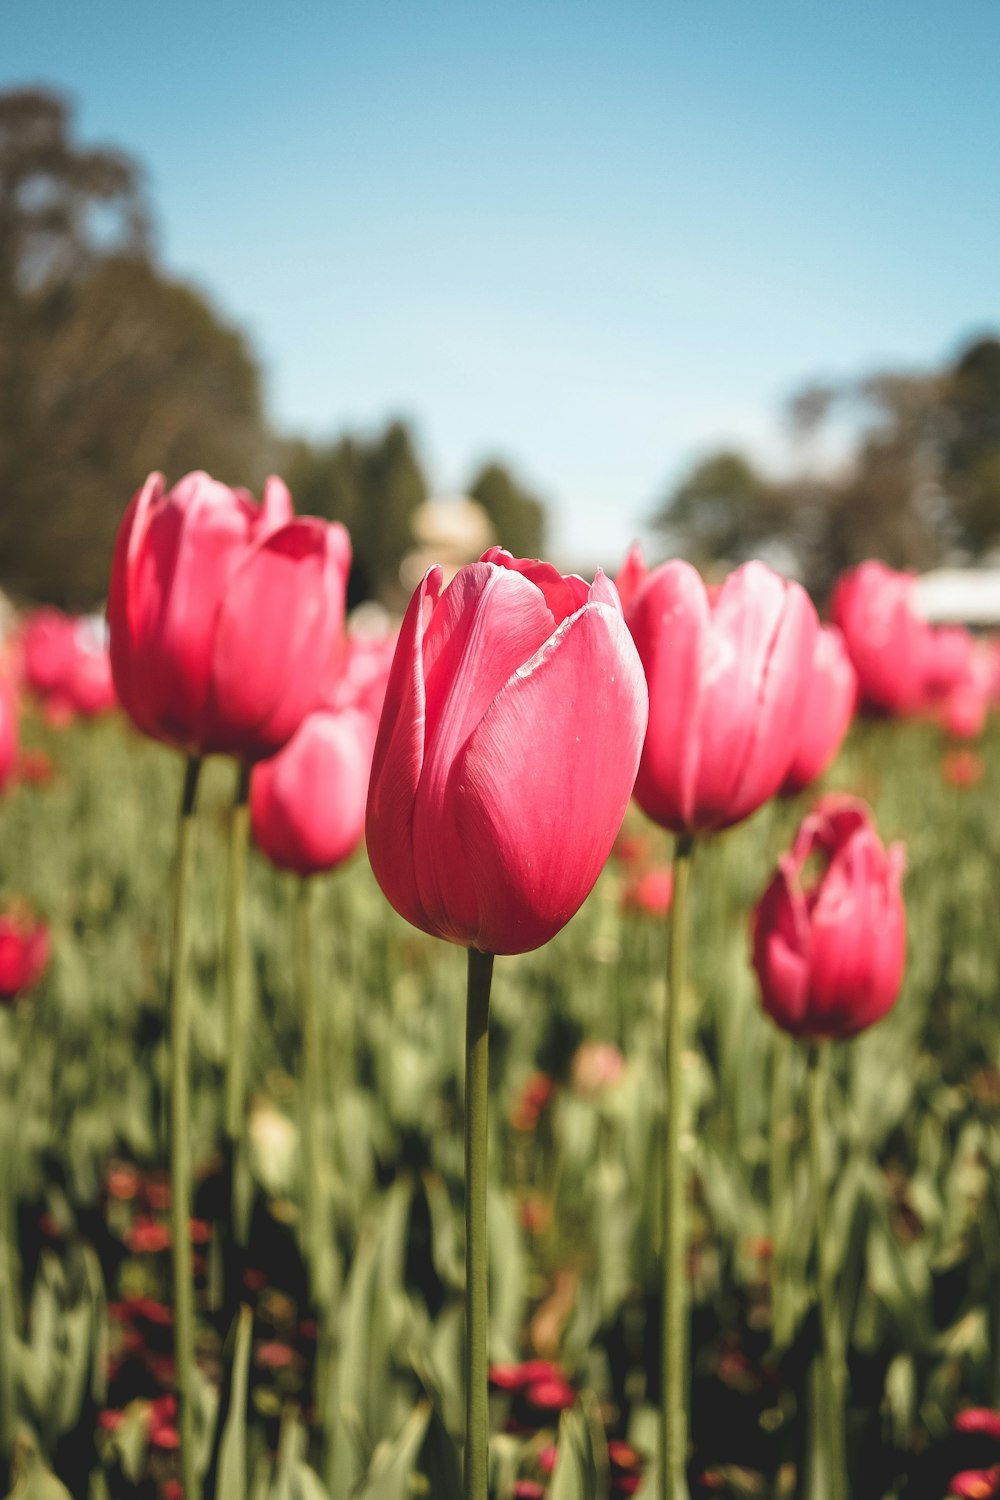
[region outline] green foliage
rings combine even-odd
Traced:
[[[1000,931],[993,918],[1000,839],[993,761],[981,788],[959,793],[940,779],[938,733],[928,726],[859,726],[834,778],[870,796],[885,838],[907,838],[910,951],[903,997],[884,1024],[836,1051],[831,1089],[831,1225],[855,1386],[848,1433],[894,1483],[911,1470],[920,1444],[941,1444],[957,1406],[998,1401],[1000,1165],[1000,1017],[996,1005]],[[316,1315],[326,1372],[309,1425],[313,1372],[263,1381],[253,1332],[245,1407],[246,1323],[218,1403],[206,1392],[202,1430],[224,1415],[226,1481],[261,1499],[453,1494],[462,1421],[462,954],[412,931],[386,907],[362,858],[316,891],[317,972],[326,1091],[319,1128],[339,1274],[325,1282]],[[47,747],[62,769],[51,787],[22,787],[0,803],[0,897],[29,897],[53,923],[55,959],[41,990],[12,1014],[0,1056],[0,1091],[21,1222],[42,1211],[64,1228],[39,1263],[25,1260],[17,1406],[21,1434],[75,1494],[82,1448],[65,1446],[101,1408],[108,1315],[89,1244],[96,1222],[122,1244],[103,1189],[111,1159],[161,1164],[167,885],[181,770],[179,759],[110,721],[57,734],[29,721],[26,742]],[[660,1034],[665,936],[662,925],[620,910],[622,873],[612,864],[582,912],[545,951],[497,962],[491,1030],[491,1359],[510,1362],[537,1346],[560,1357],[583,1399],[563,1427],[555,1493],[604,1495],[607,1462],[590,1392],[620,1415],[611,1435],[652,1451],[661,1121]],[[695,852],[685,1140],[695,1179],[689,1254],[694,1300],[694,1463],[774,1480],[782,1464],[804,1464],[803,1371],[817,1340],[800,1054],[761,1014],[748,964],[747,916],[804,807],[777,805]],[[294,1243],[301,1192],[295,1126],[300,1069],[291,884],[254,858],[248,888],[256,1003],[250,1042],[249,1186],[258,1236],[282,1224]],[[224,1050],[220,906],[232,768],[209,763],[199,827],[193,939],[196,1000],[192,1122],[199,1175],[207,1171],[220,1136]],[[513,1398],[494,1397],[496,1495],[506,1497],[556,1431],[551,1420],[529,1439],[505,1433]],[[147,1469],[148,1419],[137,1401],[101,1452],[120,1494]],[[618,1083],[593,1091],[575,1082],[571,1058],[582,1038],[615,1042],[626,1060]],[[102,1262],[109,1296],[162,1294],[149,1256]],[[524,1085],[543,1066],[555,1083],[534,1131],[517,1122]],[[211,1329],[211,1291],[200,1291],[202,1363],[227,1363]],[[264,1293],[255,1313],[258,1330],[271,1318]],[[716,1421],[736,1403],[747,1422]],[[647,829],[659,858],[668,841]]]

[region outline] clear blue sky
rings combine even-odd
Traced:
[[[202,286],[252,337],[264,361],[271,411],[283,425],[318,435],[374,425],[395,411],[413,418],[437,488],[456,488],[483,454],[506,456],[554,507],[554,552],[612,565],[666,486],[704,447],[733,438],[773,464],[782,454],[780,403],[806,376],[846,376],[877,363],[928,364],[945,357],[965,334],[1000,324],[1000,6],[993,0],[846,0],[834,5],[722,0],[495,3],[258,1],[35,0],[0,15],[0,84],[47,81],[74,94],[81,138],[126,146],[146,163],[165,265]]]

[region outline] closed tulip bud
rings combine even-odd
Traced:
[[[39,981],[47,966],[50,953],[50,942],[48,929],[45,924],[27,919],[19,910],[0,915],[0,1004],[11,1004],[24,992],[32,988]]]
[[[896,572],[877,561],[868,561],[842,574],[831,597],[831,615],[841,632],[858,677],[861,706],[869,712],[891,715],[912,715],[922,710],[926,703],[930,660],[933,650],[930,630],[918,611],[913,575]]]
[[[875,832],[867,806],[856,798],[833,796],[821,800],[802,823],[791,852],[779,861],[779,869],[755,911],[752,936],[753,960],[760,984],[764,1009],[783,1030],[806,1040],[850,1037],[882,1018],[894,1004],[901,986],[905,956],[905,912],[900,890],[905,855],[901,844],[886,851]],[[821,867],[818,877],[810,873],[818,861]]]
[[[634,596],[626,617],[646,672],[650,703],[648,728],[635,789],[637,802],[652,820],[676,833],[692,834],[726,828],[746,818],[779,790],[792,760],[819,627],[815,610],[804,590],[755,561],[735,570],[711,599],[698,571],[683,561],[670,561],[653,570]]]
[[[812,669],[801,706],[796,752],[781,789],[784,796],[798,793],[818,779],[834,760],[845,738],[856,708],[858,689],[857,677],[838,627],[830,625],[821,627],[815,650]]]
[[[18,766],[18,718],[17,701],[13,684],[0,672],[0,793],[15,776]]]
[[[307,876],[334,869],[356,851],[363,837],[368,785],[376,728],[372,715],[353,707],[339,710],[321,709],[307,715],[291,740],[274,757],[257,764],[252,773],[250,798],[252,831],[257,844],[277,867]]]
[[[606,860],[629,802],[646,724],[647,693],[639,660],[624,623],[615,587],[599,573],[592,587],[542,562],[516,559],[494,547],[477,563],[463,567],[443,593],[441,568],[431,568],[411,600],[397,644],[375,750],[367,817],[367,846],[375,875],[395,910],[426,932],[489,953],[514,953],[536,948],[552,937],[584,902]]]
[[[275,753],[316,705],[339,647],[350,549],[345,529],[310,518],[293,519],[288,491],[278,478],[268,480],[259,509],[244,491],[230,489],[202,473],[192,473],[167,492],[162,475],[153,474],[131,502],[118,532],[108,601],[113,677],[123,706],[141,730],[190,754],[229,753],[249,763]]]

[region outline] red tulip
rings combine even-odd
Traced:
[[[819,621],[806,592],[755,561],[732,572],[712,601],[698,572],[684,561],[670,561],[651,572],[633,599],[627,618],[646,672],[650,699],[649,725],[635,788],[637,802],[654,821],[679,834],[723,829],[746,818],[779,790],[791,761],[813,658]]]
[[[945,782],[959,789],[975,787],[982,780],[985,770],[985,763],[981,755],[967,749],[954,749],[944,755],[941,762],[941,774]]]
[[[821,626],[814,655],[812,670],[800,709],[800,722],[795,756],[781,788],[783,795],[797,794],[818,779],[834,760],[848,731],[857,704],[858,680],[839,629],[834,625]]]
[[[266,855],[280,868],[306,876],[333,869],[349,857],[361,843],[364,830],[367,793],[376,726],[372,716],[360,708],[324,709],[309,714],[291,739],[277,755],[256,765],[251,778],[251,815],[254,838]]]
[[[411,600],[397,645],[375,750],[367,817],[368,850],[375,875],[392,905],[414,925],[437,936],[494,954],[534,949],[553,936],[577,910],[594,884],[620,827],[631,792],[646,723],[647,695],[639,660],[625,626],[615,588],[600,572],[592,586],[539,561],[517,559],[494,547],[479,562],[462,568],[443,594],[441,568],[431,568]]]
[[[905,955],[905,915],[900,888],[905,855],[900,844],[885,852],[874,829],[867,806],[859,800],[841,795],[823,798],[802,823],[791,852],[779,861],[779,870],[756,909],[753,925],[753,961],[761,987],[764,1009],[780,1027],[796,1036],[809,1039],[849,1037],[880,1019],[893,1006],[901,987]],[[817,859],[824,865],[821,874],[813,880],[808,873]]]
[[[345,529],[310,518],[292,519],[289,492],[278,478],[268,480],[259,509],[244,491],[230,489],[202,473],[192,473],[167,492],[162,475],[153,474],[131,502],[118,532],[108,606],[114,681],[124,707],[140,729],[193,755],[224,751],[251,762],[275,753],[316,705],[339,645],[350,551]]]
[[[925,706],[933,648],[931,631],[918,612],[913,575],[896,572],[877,561],[868,561],[840,576],[831,599],[831,616],[842,632],[847,649],[857,673],[862,706],[870,712],[907,716],[918,712]]]
[[[49,932],[44,923],[36,923],[23,917],[19,912],[9,912],[0,916],[0,1004],[10,1004],[23,992],[33,987],[41,977],[48,963],[50,952]]]
[[[74,649],[73,638],[74,622],[59,610],[49,606],[44,606],[33,611],[26,619],[21,633],[22,667],[25,684],[43,700],[55,693],[62,693],[69,674]]]
[[[0,673],[0,793],[15,776],[18,766],[19,753],[18,720],[17,701],[13,685],[4,675]]]
[[[655,867],[631,877],[626,884],[622,896],[623,909],[655,917],[664,917],[671,908],[673,893],[673,872],[669,866]]]
[[[993,1500],[1000,1488],[1000,1464],[986,1469],[962,1471],[952,1477],[949,1483],[948,1496],[958,1500]]]

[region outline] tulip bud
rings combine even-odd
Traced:
[[[861,704],[868,712],[896,715],[917,714],[925,705],[934,646],[931,631],[918,612],[913,575],[896,572],[877,561],[868,561],[841,575],[831,597],[831,616],[841,631],[858,678]]]
[[[35,985],[46,969],[50,953],[50,941],[48,929],[45,924],[25,918],[21,912],[15,911],[0,915],[0,1004],[12,1004],[22,993]]]
[[[15,775],[18,765],[18,717],[16,697],[13,684],[0,672],[0,793]]]
[[[857,676],[837,626],[821,626],[814,654],[812,669],[802,702],[796,752],[781,789],[783,795],[797,794],[816,781],[835,759],[846,735],[855,711],[858,689]]]
[[[345,529],[310,518],[292,519],[289,494],[280,479],[269,479],[259,509],[244,491],[230,489],[201,473],[192,473],[167,492],[162,475],[153,474],[131,502],[118,532],[108,601],[113,677],[123,706],[140,729],[191,754],[227,753],[251,762],[272,754],[284,744],[318,702],[339,648],[350,547]]]
[[[258,845],[277,867],[307,876],[335,868],[357,850],[363,836],[369,777],[376,727],[371,716],[359,708],[348,708],[338,711],[323,709],[307,715],[291,740],[273,757],[258,764],[252,773],[250,799],[252,832]]]
[[[860,800],[839,795],[822,799],[802,823],[790,853],[779,860],[779,870],[758,904],[752,926],[753,963],[760,983],[764,1009],[783,1030],[806,1040],[850,1037],[883,1017],[894,1004],[901,985],[905,956],[905,913],[900,889],[905,853],[898,843],[885,851],[875,832],[868,807]],[[808,873],[818,860],[822,868],[817,878]]]
[[[723,829],[745,819],[779,790],[792,759],[819,626],[814,608],[801,586],[784,580],[758,561],[735,570],[711,599],[699,573],[684,561],[669,561],[651,572],[634,596],[626,617],[646,673],[650,698],[649,723],[635,790],[636,800],[651,819],[674,832],[690,834]]]
[[[577,910],[596,881],[622,822],[633,784],[646,723],[647,695],[641,665],[625,625],[615,587],[599,573],[592,587],[541,562],[515,559],[498,547],[459,572],[443,594],[441,568],[431,568],[411,600],[396,649],[375,750],[367,814],[367,845],[375,875],[393,907],[416,926],[439,937],[490,953],[526,952],[549,940]]]

